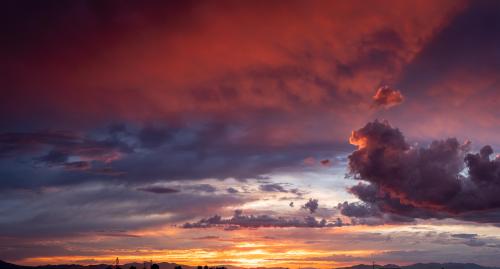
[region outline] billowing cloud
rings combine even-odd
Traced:
[[[308,210],[311,214],[316,212],[316,211],[318,208],[319,204],[317,199],[313,199],[311,198],[301,207],[304,209]]]
[[[403,102],[404,98],[401,92],[386,85],[379,87],[376,93],[373,97],[373,104],[375,107],[379,107],[388,108],[401,104]]]
[[[413,146],[408,143],[402,133],[387,122],[375,121],[352,133],[349,141],[359,148],[349,156],[349,166],[351,178],[369,183],[362,183],[350,188],[350,192],[369,205],[368,208],[350,207],[344,206],[344,212],[353,215],[372,214],[373,207],[380,211],[408,217],[421,218],[454,218],[467,219],[485,222],[499,223],[498,216],[493,213],[500,209],[500,200],[497,194],[500,190],[500,159],[491,156],[493,152],[490,146],[484,146],[479,153],[470,153],[470,142],[460,143],[454,138],[433,142],[427,147]]]

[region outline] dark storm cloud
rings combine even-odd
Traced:
[[[222,227],[231,227],[230,230],[241,228],[250,228],[273,227],[309,227],[313,228],[332,227],[339,227],[343,225],[342,221],[338,219],[332,222],[329,222],[325,219],[318,220],[314,217],[308,216],[303,219],[277,217],[270,215],[244,215],[241,210],[236,210],[231,218],[224,218],[218,215],[208,218],[199,220],[198,222],[188,223],[183,224],[183,228],[199,228]]]
[[[474,217],[487,216],[488,212],[497,212],[500,208],[500,200],[497,194],[500,190],[500,159],[491,157],[493,152],[490,146],[484,146],[478,154],[469,153],[470,142],[461,144],[454,138],[433,142],[427,147],[410,146],[406,141],[402,133],[397,129],[392,127],[386,122],[375,121],[352,133],[350,142],[359,148],[349,156],[349,167],[351,177],[357,180],[362,180],[370,184],[361,183],[351,188],[349,191],[368,204],[368,208],[375,207],[380,211],[411,218],[446,218],[473,219]],[[370,210],[354,207],[344,206],[344,212],[351,214],[369,214]],[[484,222],[498,222],[497,218],[485,218]]]

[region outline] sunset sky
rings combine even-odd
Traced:
[[[489,266],[500,266],[500,91],[500,1],[421,0],[287,1],[283,0],[229,1],[80,1],[7,1],[0,2],[0,260],[29,265],[68,263],[90,264],[110,263],[118,256],[122,263],[151,260],[193,265],[234,265],[248,267],[331,268],[361,263],[472,262]]]

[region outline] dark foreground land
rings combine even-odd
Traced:
[[[391,264],[385,265],[375,265],[375,269],[392,269],[396,268],[407,269],[500,269],[500,267],[487,267],[472,263],[419,263],[405,266],[400,266]],[[84,266],[84,265],[73,264],[51,265],[29,266],[18,265],[0,260],[0,269],[105,269],[109,267],[109,264],[101,264]],[[161,262],[163,263],[158,263],[159,269],[174,269],[180,266],[184,269],[197,269],[196,266],[181,265],[173,263]],[[349,267],[342,267],[336,269],[373,269],[373,265],[360,264]],[[132,265],[139,269],[144,267],[142,263],[130,263],[128,264],[120,265],[120,269],[129,269]],[[230,266],[223,266],[228,269],[243,269],[242,267]],[[286,269],[284,268],[268,268],[262,267],[262,269]]]

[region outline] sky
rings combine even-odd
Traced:
[[[0,90],[0,260],[29,265],[65,263],[93,264],[113,262],[117,256],[122,263],[150,260],[193,265],[230,265],[248,267],[331,268],[362,263],[472,262],[488,266],[500,266],[500,138],[500,34],[500,1],[423,0],[285,1],[151,1],[23,1],[0,2]]]

